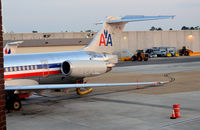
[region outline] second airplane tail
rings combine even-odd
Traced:
[[[4,50],[4,53],[5,55],[10,54],[15,54],[18,46],[22,43],[24,42],[22,41],[17,41],[15,42],[10,42],[6,44],[3,50]]]

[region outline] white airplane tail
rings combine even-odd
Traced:
[[[17,41],[15,42],[11,42],[6,44],[3,50],[4,50],[4,54],[7,54],[5,55],[10,54],[15,54],[18,46],[20,46],[18,45],[24,42],[22,41]]]
[[[108,53],[112,54],[116,52],[119,52],[120,48],[124,45],[120,42],[121,35],[121,31],[122,32],[125,26],[128,22],[132,22],[143,21],[151,20],[166,19],[175,17],[173,16],[126,16],[124,17],[107,17],[104,21],[102,29],[97,33],[95,37],[87,47],[83,48],[83,51],[90,51],[102,53]]]

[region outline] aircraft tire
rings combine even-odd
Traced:
[[[6,108],[8,111],[11,110],[16,110],[16,111],[20,110],[22,106],[21,101],[16,93],[15,95],[13,91],[8,91],[6,94]]]
[[[186,56],[189,56],[189,52],[187,50],[185,53]]]
[[[19,100],[14,100],[12,104],[12,109],[17,111],[20,110],[22,105],[21,106],[21,101]]]
[[[144,57],[144,61],[148,61],[148,57]]]
[[[136,56],[132,56],[131,60],[134,61],[136,61],[137,57],[136,59]]]

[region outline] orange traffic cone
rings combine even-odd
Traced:
[[[170,119],[176,119],[175,113],[173,109],[172,113],[172,117],[171,115]]]
[[[178,104],[174,104],[173,107],[173,109],[175,113],[176,118],[180,118],[181,117],[180,112],[180,105]]]

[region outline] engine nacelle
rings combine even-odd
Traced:
[[[81,60],[83,61],[66,61],[62,63],[61,68],[62,74],[67,75],[65,76],[78,77],[86,77],[95,76],[108,72],[108,71],[112,69],[111,68],[107,66],[106,62],[100,61],[95,61],[89,60],[91,61],[87,61]]]

